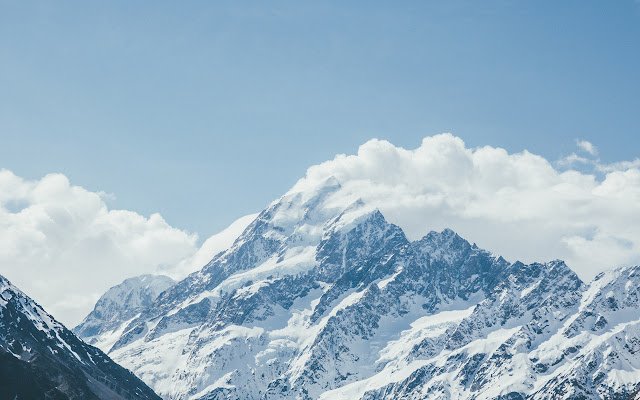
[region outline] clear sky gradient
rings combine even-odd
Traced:
[[[604,161],[636,158],[640,150],[640,2],[632,0],[601,1],[293,2],[41,2],[0,0],[0,166],[30,179],[52,172],[64,172],[74,184],[116,195],[110,206],[148,214],[159,211],[171,225],[207,236],[242,215],[259,210],[290,187],[310,165],[333,157],[337,153],[352,153],[367,139],[378,137],[409,148],[417,147],[424,136],[447,131],[462,137],[469,146],[493,145],[516,151],[527,149],[555,161],[573,151],[577,137],[595,143]]]

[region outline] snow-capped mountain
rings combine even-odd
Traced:
[[[120,284],[113,287],[100,297],[93,310],[73,331],[87,342],[99,348],[104,351],[108,351],[129,321],[136,317],[153,303],[159,294],[175,284],[174,280],[166,276],[160,275],[144,275],[127,279]]]
[[[400,227],[388,222],[380,211],[349,193],[344,193],[339,182],[332,178],[317,186],[298,185],[259,214],[229,249],[215,256],[206,266],[164,291],[124,327],[108,354],[131,370],[166,399],[521,399],[632,398],[640,387],[639,268],[622,269],[603,275],[587,286],[563,261],[529,264],[511,263],[471,244],[451,230],[427,233],[421,240],[409,241]]]
[[[0,277],[0,398],[5,399],[159,399],[157,395],[133,374],[115,363],[100,350],[85,343],[46,312],[41,307],[12,284],[5,277]]]

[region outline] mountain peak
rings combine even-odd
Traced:
[[[424,236],[421,241],[437,243],[440,244],[449,242],[450,243],[456,243],[460,244],[467,243],[468,245],[468,242],[460,236],[453,230],[449,228],[445,228],[440,232],[435,231],[431,231]]]
[[[421,239],[412,244],[421,254],[429,254],[433,257],[438,258],[446,258],[450,259],[462,256],[473,250],[483,252],[484,250],[474,247],[466,240],[450,229],[448,228],[440,232],[431,231]]]
[[[117,338],[118,332],[124,322],[133,318],[149,307],[158,296],[177,282],[167,276],[147,274],[126,279],[121,283],[111,288],[100,297],[93,310],[73,331],[83,337],[87,342],[100,348],[104,351],[108,351]]]

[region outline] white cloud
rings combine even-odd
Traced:
[[[526,262],[565,259],[585,280],[600,271],[619,265],[640,263],[640,171],[637,164],[619,164],[620,169],[598,176],[573,170],[559,171],[545,158],[525,151],[511,155],[504,149],[491,147],[467,148],[462,140],[449,134],[426,137],[418,148],[409,150],[397,147],[386,141],[372,140],[362,145],[356,155],[338,155],[332,160],[309,168],[305,177],[294,186],[293,192],[318,184],[330,176],[336,177],[344,186],[339,195],[352,199],[359,197],[380,209],[390,221],[399,224],[412,239],[417,239],[429,231],[450,227],[468,239],[513,261],[519,259]]]
[[[71,326],[80,320],[93,306],[98,297],[108,288],[131,276],[155,271],[163,266],[172,265],[195,253],[197,237],[168,225],[158,213],[145,218],[134,212],[122,210],[109,210],[103,199],[104,194],[92,192],[77,186],[72,186],[63,174],[50,174],[37,181],[25,180],[6,170],[0,170],[0,272],[40,303],[57,318]]]
[[[579,149],[589,154],[590,155],[595,156],[598,154],[598,150],[596,146],[595,146],[590,142],[585,140],[581,140],[579,139],[575,141]]]

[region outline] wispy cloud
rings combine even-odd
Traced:
[[[609,163],[604,162],[598,157],[598,148],[591,142],[584,140],[577,139],[576,144],[578,151],[586,153],[586,156],[578,154],[574,152],[560,159],[555,162],[556,166],[563,168],[574,168],[580,166],[590,168],[591,171],[604,174],[619,171],[624,171],[632,169],[640,169],[640,159],[618,161]],[[584,168],[579,169],[584,170]]]
[[[576,142],[577,145],[580,150],[589,154],[589,155],[596,156],[598,155],[598,151],[597,147],[590,142],[586,140],[577,139]]]
[[[596,169],[601,172],[606,173],[618,171],[623,171],[631,169],[640,169],[640,159],[636,158],[636,159],[629,161],[621,161],[607,164],[603,163],[599,163],[599,162],[595,164]]]
[[[587,165],[592,163],[594,161],[593,160],[577,155],[575,152],[557,161],[557,164],[562,167],[568,167],[572,166],[576,164],[583,164]]]

